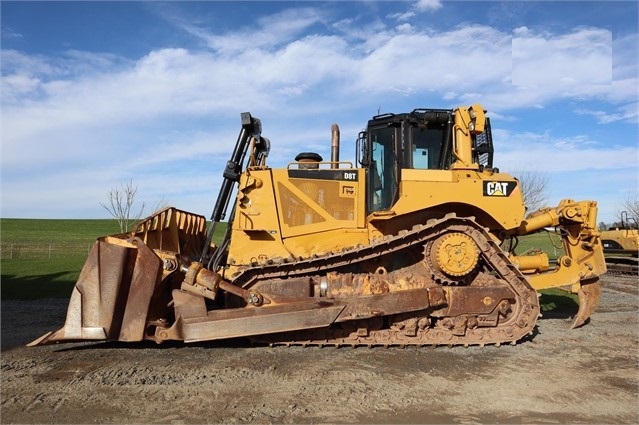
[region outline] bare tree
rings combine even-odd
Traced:
[[[547,205],[548,194],[548,176],[544,172],[537,170],[521,170],[510,173],[519,180],[525,204],[528,212],[533,212]]]
[[[133,215],[133,206],[136,200],[136,196],[138,192],[138,187],[133,185],[132,180],[127,181],[129,182],[122,183],[120,188],[114,188],[108,191],[108,205],[104,203],[99,204],[108,211],[118,222],[120,227],[120,231],[124,232],[128,230],[131,223],[139,220],[142,216],[145,205],[143,201],[138,213]]]
[[[154,208],[153,213],[159,212],[159,211],[164,209],[171,205],[169,201],[164,198],[164,194],[161,199],[157,202],[155,209]]]
[[[621,202],[619,214],[620,217],[622,211],[627,212],[629,218],[634,218],[635,222],[639,222],[639,191],[636,187],[634,190],[628,190],[624,198]]]

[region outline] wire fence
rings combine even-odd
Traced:
[[[87,256],[95,241],[88,242],[84,241],[66,241],[62,242],[36,241],[3,241],[0,244],[0,260],[28,260],[51,259],[58,259],[73,256]]]

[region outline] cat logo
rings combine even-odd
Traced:
[[[513,191],[517,185],[517,183],[513,181],[502,182],[496,181],[484,181],[483,188],[483,196],[500,197],[508,197]]]

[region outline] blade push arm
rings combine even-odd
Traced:
[[[259,119],[252,117],[249,112],[241,113],[241,120],[242,126],[233,152],[223,171],[223,179],[217,199],[211,217],[212,222],[207,235],[207,240],[200,259],[202,263],[208,252],[216,224],[225,218],[233,187],[239,181],[243,166],[244,159],[248,149],[250,141],[253,140],[255,145],[264,145],[265,148],[251,153],[260,157],[258,158],[253,158],[252,162],[262,162],[268,153],[268,148],[269,144],[268,140],[261,137],[261,123]]]

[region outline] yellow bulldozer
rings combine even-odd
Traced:
[[[620,221],[606,230],[601,231],[601,238],[607,265],[608,271],[615,274],[624,274],[637,276],[639,273],[639,229],[636,219],[628,216],[627,211],[622,211],[620,217]]]
[[[313,152],[302,152],[282,169],[267,166],[271,142],[261,135],[261,121],[248,113],[241,113],[241,129],[232,155],[224,168],[220,191],[208,226],[205,217],[169,207],[139,222],[131,233],[100,237],[92,249],[72,293],[65,324],[60,330],[46,334],[29,345],[88,340],[192,342],[244,337],[256,342],[278,345],[352,346],[513,344],[532,333],[540,314],[538,289],[561,287],[578,294],[579,306],[572,327],[584,325],[599,302],[601,289],[598,277],[607,271],[593,201],[564,200],[557,206],[526,214],[519,181],[493,167],[493,142],[489,118],[480,104],[452,109],[416,109],[409,113],[374,116],[355,141],[355,163],[340,160],[339,126],[332,126],[330,161]],[[562,236],[564,253],[552,264],[545,253],[516,255],[509,241],[554,226]],[[220,244],[212,243],[214,228],[228,216],[228,226]]]

